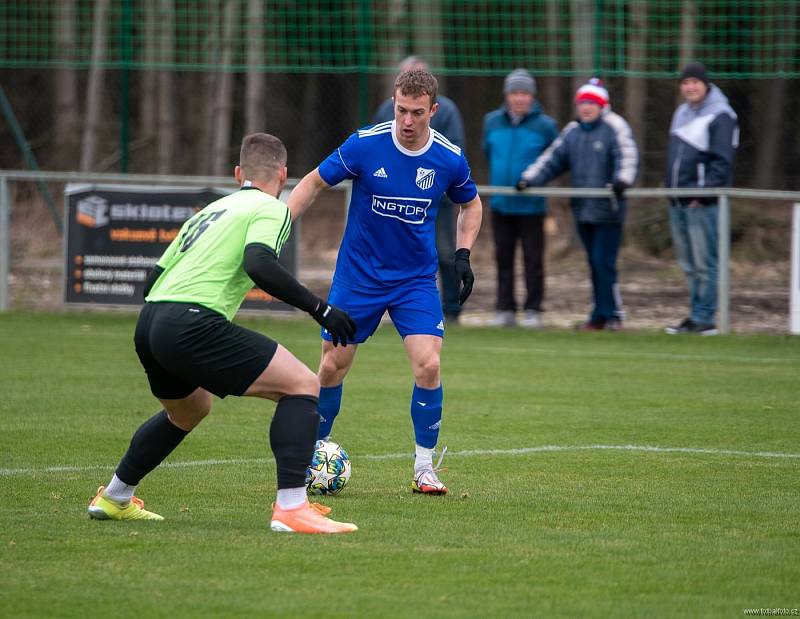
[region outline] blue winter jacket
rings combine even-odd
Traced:
[[[738,145],[738,131],[737,116],[718,87],[711,85],[708,95],[697,106],[684,103],[676,109],[671,122],[665,185],[669,187],[725,187],[731,184],[735,149]],[[673,199],[673,203],[688,203],[692,198]],[[706,204],[716,203],[715,197],[700,200]]]
[[[558,134],[556,122],[550,117],[543,113],[540,105],[537,101],[528,114],[522,118],[518,124],[513,123],[505,105],[485,116],[484,121],[482,147],[489,163],[489,181],[492,186],[515,186],[523,170],[530,164],[551,144]],[[520,215],[541,214],[546,212],[546,202],[543,197],[527,196],[492,196],[490,200],[491,209],[505,215]]]
[[[570,170],[571,186],[577,188],[602,188],[619,180],[630,186],[634,183],[638,174],[639,162],[638,150],[627,122],[619,115],[606,108],[598,120],[592,123],[571,122],[565,126],[558,138],[536,161],[523,172],[522,177],[530,186],[541,186]],[[624,220],[626,209],[625,199],[593,198],[576,198],[570,199],[576,223],[619,223]]]

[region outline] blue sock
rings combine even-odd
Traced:
[[[318,439],[323,439],[331,434],[333,424],[340,410],[342,396],[343,384],[333,387],[320,387],[318,411],[321,418],[319,428]]]
[[[443,395],[442,386],[432,389],[421,388],[415,384],[412,395],[411,406],[411,416],[414,427],[416,444],[431,449],[435,447],[437,443],[442,415]]]

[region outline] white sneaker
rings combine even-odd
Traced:
[[[512,327],[516,326],[516,319],[515,312],[508,310],[504,310],[502,311],[497,311],[493,319],[490,320],[489,325],[497,327]]]
[[[436,467],[430,465],[420,469],[416,469],[411,486],[414,493],[418,493],[434,495],[445,495],[448,491],[447,487],[438,479],[437,472],[442,471],[441,464],[447,449],[446,445],[440,454]]]
[[[431,469],[425,469],[416,473],[411,485],[413,493],[418,493],[436,495],[445,495],[448,491],[447,487],[439,480],[435,470]]]
[[[526,310],[524,318],[521,319],[519,323],[521,327],[529,328],[534,329],[538,329],[543,328],[544,325],[541,316],[541,312],[534,310]]]

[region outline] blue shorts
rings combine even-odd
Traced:
[[[351,289],[340,283],[334,281],[328,296],[328,302],[348,312],[356,323],[357,327],[354,343],[361,344],[375,332],[386,310],[388,312],[401,338],[411,335],[431,335],[444,337],[443,313],[435,278],[422,280],[414,280],[392,288],[364,291]],[[323,328],[321,335],[323,339],[330,341],[330,336]]]

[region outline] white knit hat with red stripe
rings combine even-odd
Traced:
[[[601,80],[597,78],[591,78],[587,83],[583,85],[577,90],[575,98],[575,103],[586,102],[591,102],[603,107],[609,104],[609,95]]]

